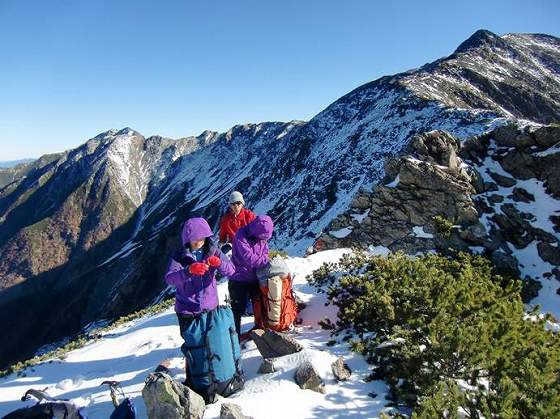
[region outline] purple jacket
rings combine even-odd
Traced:
[[[235,269],[230,259],[219,250],[211,239],[212,233],[208,224],[203,218],[191,218],[184,224],[182,232],[182,239],[184,250],[175,254],[171,258],[165,280],[169,284],[176,288],[175,312],[186,314],[196,314],[216,308],[218,304],[218,296],[216,286],[215,274],[218,269],[223,276],[233,275]],[[209,238],[209,250],[204,259],[212,255],[219,256],[222,262],[219,268],[210,268],[206,274],[202,276],[191,275],[188,271],[188,265],[197,261],[189,249],[189,241]]]
[[[269,260],[269,249],[267,240],[271,238],[273,231],[273,222],[269,216],[258,216],[252,222],[238,230],[233,241],[233,248],[232,261],[235,267],[235,273],[229,276],[229,281],[250,282],[257,282],[256,269],[261,267],[267,264]]]

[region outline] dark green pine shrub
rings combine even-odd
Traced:
[[[397,406],[413,407],[413,417],[423,418],[442,417],[457,418],[462,410],[470,418],[489,417],[560,417],[560,338],[544,328],[545,320],[534,313],[526,314],[520,295],[521,282],[496,275],[489,261],[483,257],[461,254],[453,259],[437,255],[414,258],[399,254],[383,257],[368,257],[362,254],[344,257],[339,264],[326,264],[310,276],[309,281],[326,293],[330,302],[340,308],[336,325],[330,325],[334,335],[351,334],[353,349],[362,353],[375,366],[370,379],[385,379],[390,387],[390,397]]]

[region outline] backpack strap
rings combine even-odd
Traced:
[[[212,323],[214,312],[214,310],[208,312],[207,319],[207,326],[206,330],[204,334],[204,340],[206,348],[206,352],[208,364],[208,376],[210,384],[206,392],[207,397],[209,402],[214,403],[217,391],[217,381],[215,372],[213,364],[213,359],[219,355],[213,353],[210,345],[209,338],[209,333],[213,326]]]
[[[234,363],[236,371],[236,375],[241,376],[242,374],[240,367],[239,359],[235,359],[235,353],[234,349],[235,345],[235,340],[233,339],[237,339],[237,333],[235,327],[231,326],[230,326],[229,330],[230,334],[231,348],[232,356]]]

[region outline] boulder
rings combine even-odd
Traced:
[[[484,191],[484,181],[482,177],[478,171],[471,167],[467,167],[462,169],[470,179],[470,182],[474,189],[476,194],[483,193]]]
[[[521,150],[513,149],[506,154],[500,161],[501,167],[516,178],[524,180],[533,178],[537,178],[537,164],[533,156]]]
[[[231,403],[223,403],[221,406],[220,415],[220,419],[252,419],[252,417],[244,415],[242,412],[241,407],[235,404]]]
[[[459,151],[459,156],[463,159],[467,160],[471,160],[478,164],[480,160],[485,158],[489,144],[489,136],[486,134],[482,134],[484,135],[472,137],[467,139],[463,142]]]
[[[324,382],[312,365],[309,361],[305,361],[296,371],[295,376],[295,380],[298,385],[303,389],[309,389],[324,394],[326,391]]]
[[[533,299],[537,297],[540,289],[542,288],[542,284],[538,281],[532,278],[527,276],[522,282],[521,296],[523,303],[529,303]]]
[[[514,186],[517,182],[516,180],[510,177],[499,175],[499,174],[492,171],[490,171],[489,174],[495,182],[499,185],[503,187],[509,187],[507,188]]]
[[[260,353],[263,359],[280,357],[301,351],[304,348],[293,338],[284,333],[269,330],[255,329],[250,332],[251,337]]]
[[[517,187],[515,187],[512,192],[513,194],[513,200],[517,202],[523,202],[527,203],[536,201],[534,195],[530,193],[523,188]]]
[[[496,194],[492,194],[487,197],[487,198],[489,202],[493,204],[497,204],[503,202],[504,198],[503,196]]]
[[[494,192],[499,190],[498,185],[494,182],[484,182],[484,191],[487,192]]]
[[[333,374],[337,380],[338,381],[345,381],[349,379],[351,375],[351,370],[347,364],[344,361],[342,357],[339,357],[335,362],[331,364],[331,367]]]
[[[548,243],[540,242],[537,245],[537,250],[541,259],[553,265],[560,266],[560,248],[558,245],[554,246]]]
[[[359,210],[365,210],[369,208],[371,204],[368,195],[364,194],[360,194],[353,198],[353,199],[351,203],[351,208],[353,208]]]
[[[461,239],[473,245],[481,245],[484,243],[487,236],[486,228],[479,221],[477,223],[471,226],[464,230],[460,231],[459,235]]]
[[[506,275],[511,275],[519,278],[520,272],[518,262],[516,258],[510,254],[505,253],[503,250],[498,249],[491,254],[491,260],[494,264],[496,270],[499,274]]]
[[[202,397],[192,390],[179,382],[173,379],[167,374],[163,372],[152,373],[147,377],[145,385],[142,391],[142,396],[146,406],[147,414],[149,419],[202,419],[204,414],[205,407],[205,403]]]
[[[457,153],[460,144],[457,139],[453,137],[446,132],[442,131],[433,131],[415,136],[411,141],[409,145],[409,150],[415,154],[422,160],[442,166],[446,167],[453,171],[458,169]]]
[[[513,124],[507,124],[509,125],[504,125],[497,128],[493,131],[492,136],[498,145],[509,147],[515,147],[517,143],[517,139],[518,131],[517,125]]]
[[[533,132],[533,136],[537,145],[543,148],[548,148],[560,142],[560,127],[556,126],[544,126],[539,128]]]

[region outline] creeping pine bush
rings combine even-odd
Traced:
[[[447,417],[453,418],[465,413],[470,417],[560,417],[560,338],[544,328],[546,319],[525,311],[521,300],[519,281],[503,278],[495,274],[489,261],[480,256],[460,254],[454,258],[432,255],[414,258],[399,254],[382,257],[357,254],[343,257],[339,264],[324,265],[308,279],[326,293],[330,302],[339,308],[337,323],[331,326],[334,335],[351,333],[353,349],[360,352],[375,366],[370,379],[384,379],[389,385],[393,404],[415,408],[413,416],[418,418]]]

